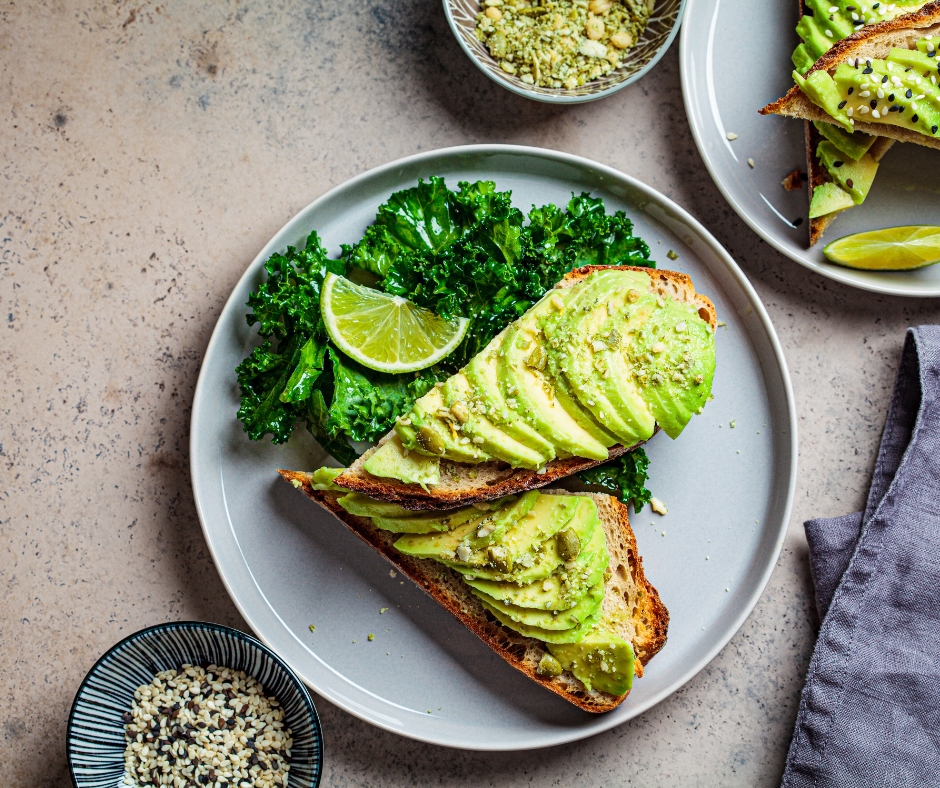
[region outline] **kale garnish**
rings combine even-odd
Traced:
[[[626,504],[632,500],[635,512],[639,512],[653,498],[646,486],[648,475],[649,459],[643,448],[639,447],[602,465],[579,473],[579,478],[587,484],[600,486]]]
[[[632,224],[622,211],[608,216],[601,200],[587,195],[573,196],[563,211],[552,204],[532,209],[527,217],[511,205],[511,192],[498,192],[493,182],[460,183],[458,191],[450,191],[442,178],[433,178],[391,195],[357,244],[345,247],[339,260],[329,259],[316,232],[309,236],[304,248],[273,255],[264,266],[268,277],[249,298],[248,325],[257,325],[263,341],[236,369],[243,399],[237,414],[250,438],[259,440],[269,433],[274,443],[286,443],[295,425],[302,422],[332,456],[349,465],[358,455],[348,441],[375,441],[432,386],[464,365],[509,323],[518,318],[569,271],[583,265],[625,264],[655,267],[646,244],[632,234]],[[341,353],[329,341],[319,313],[320,286],[327,271],[352,276],[386,292],[401,295],[447,319],[463,315],[471,320],[467,336],[455,352],[435,368],[405,375],[389,375],[365,369]]]

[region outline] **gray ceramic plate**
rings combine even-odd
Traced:
[[[192,483],[205,535],[221,577],[246,621],[315,691],[358,717],[406,736],[443,745],[482,750],[526,749],[573,741],[610,728],[643,712],[679,688],[706,665],[730,639],[753,608],[775,564],[789,516],[796,470],[796,423],[791,388],[782,352],[763,306],[735,263],[704,228],[668,199],[621,173],[578,157],[539,149],[508,146],[472,146],[425,153],[380,167],[335,188],[301,211],[263,248],[232,293],[209,344],[195,394],[191,438]],[[269,255],[299,242],[315,227],[332,253],[358,238],[389,194],[436,173],[455,188],[459,180],[490,179],[513,193],[517,207],[566,202],[572,193],[586,190],[603,197],[609,210],[625,209],[660,263],[691,274],[698,289],[712,297],[728,327],[719,329],[715,399],[675,443],[660,434],[647,446],[652,462],[651,488],[670,508],[666,518],[643,511],[633,522],[648,576],[672,614],[668,642],[619,709],[600,717],[584,713],[514,671],[411,583],[390,575],[388,563],[276,475],[275,468],[312,469],[328,460],[311,437],[299,430],[285,447],[248,441],[235,417],[239,399],[232,370],[258,340],[244,322],[245,303]],[[667,259],[669,249],[679,253],[675,263]]]
[[[940,265],[911,272],[862,272],[826,263],[822,250],[825,243],[855,232],[909,224],[940,224],[940,152],[912,144],[896,144],[883,160],[870,195],[863,205],[845,212],[829,227],[822,242],[807,250],[807,188],[786,193],[780,182],[793,169],[806,170],[803,124],[797,120],[757,115],[757,110],[784,94],[792,84],[790,55],[799,41],[795,31],[798,8],[797,0],[690,0],[680,41],[680,66],[686,110],[698,148],[713,178],[733,208],[761,237],[790,258],[823,275],[863,289],[904,296],[940,296]],[[739,135],[735,141],[725,138],[729,132]],[[753,158],[756,166],[751,170],[747,158]]]

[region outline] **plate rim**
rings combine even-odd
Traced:
[[[823,264],[795,253],[765,230],[762,224],[752,217],[736,199],[717,173],[717,168],[708,153],[704,138],[704,131],[697,123],[694,107],[702,105],[698,102],[693,106],[692,94],[697,92],[693,86],[692,65],[694,37],[684,25],[679,44],[680,78],[683,103],[689,126],[699,154],[713,182],[738,216],[763,240],[789,259],[814,272],[827,278],[861,290],[893,296],[931,298],[940,297],[940,282],[932,289],[920,290],[910,286],[894,284],[879,284],[876,280],[862,279],[854,276],[851,269],[829,263]],[[690,16],[700,0],[689,0],[685,13]],[[703,4],[707,1],[719,6],[722,0],[701,0]]]
[[[284,660],[309,688],[328,701],[369,724],[413,740],[452,748],[486,752],[531,750],[578,741],[609,730],[641,715],[683,687],[712,661],[739,631],[758,603],[778,562],[792,513],[797,477],[798,449],[798,425],[793,387],[782,346],[764,305],[744,273],[731,256],[705,227],[670,198],[635,178],[612,167],[574,154],[532,146],[485,143],[441,148],[421,152],[371,168],[331,188],[295,213],[260,250],[233,287],[219,315],[204,354],[193,398],[189,441],[192,490],[200,525],[217,572],[231,600],[256,637]],[[218,550],[207,525],[209,518],[200,490],[204,484],[199,466],[201,437],[196,430],[196,422],[202,409],[212,404],[205,360],[224,339],[221,330],[222,320],[233,297],[247,278],[252,276],[271,254],[269,248],[276,237],[300,217],[332,199],[343,190],[355,188],[363,182],[406,166],[418,165],[427,160],[495,154],[533,156],[580,169],[591,169],[614,182],[625,185],[668,210],[670,217],[688,227],[703,240],[741,289],[764,331],[782,380],[788,438],[787,448],[790,455],[789,480],[771,557],[761,571],[749,597],[712,648],[705,651],[674,681],[630,710],[629,716],[623,719],[610,715],[600,715],[598,725],[568,728],[521,743],[503,742],[483,744],[455,742],[404,730],[367,713],[329,688],[318,686],[278,651],[256,624],[255,617],[240,601],[234,587],[224,574]]]

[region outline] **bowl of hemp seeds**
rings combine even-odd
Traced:
[[[107,651],[86,675],[72,705],[67,728],[67,754],[73,785],[77,788],[136,788],[146,786],[170,786],[174,788],[317,788],[321,778],[323,740],[317,713],[307,688],[282,659],[257,639],[237,630],[212,623],[179,622],[150,627],[129,636]]]
[[[514,93],[539,101],[553,103],[581,103],[608,96],[642,78],[659,60],[671,44],[678,32],[686,0],[443,0],[445,12],[452,31],[467,56],[489,77]]]

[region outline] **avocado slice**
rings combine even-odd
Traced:
[[[482,407],[474,400],[470,384],[467,378],[461,371],[447,380],[442,390],[443,400],[459,424],[458,429],[464,437],[468,437],[474,445],[478,445],[483,452],[497,459],[505,461],[514,467],[528,468],[535,470],[544,465],[545,455],[516,440],[493,423],[485,414]]]
[[[468,546],[473,550],[484,548],[491,544],[500,542],[510,528],[531,511],[541,495],[537,490],[531,490],[522,494],[512,507],[503,506],[480,521],[477,531],[467,539]]]
[[[604,441],[608,446],[618,442],[629,446],[636,442],[635,431],[623,412],[630,409],[618,395],[611,401],[606,387],[602,385],[603,365],[600,348],[608,349],[609,332],[600,337],[600,329],[612,313],[620,310],[627,301],[628,293],[648,293],[649,277],[646,273],[611,270],[597,272],[580,287],[569,288],[564,297],[564,311],[551,313],[542,324],[546,347],[552,360],[551,371],[556,379],[563,376],[580,405],[615,435],[615,439]]]
[[[553,383],[544,372],[545,349],[541,345],[542,339],[539,322],[561,302],[560,294],[550,292],[521,318],[508,327],[497,356],[497,374],[502,393],[509,407],[514,407],[529,425],[550,440],[558,451],[563,450],[575,456],[603,461],[608,458],[607,447],[588,432],[563,407],[555,395]]]
[[[413,517],[416,513],[390,502],[380,501],[358,493],[350,493],[339,498],[338,502],[348,513],[358,516],[371,518],[376,517],[392,518],[397,517]]]
[[[589,588],[573,607],[560,611],[526,608],[501,602],[473,588],[474,595],[484,601],[489,609],[498,611],[512,622],[511,626],[521,624],[549,631],[565,630],[573,628],[592,615],[602,606],[605,590],[604,582],[602,580]]]
[[[484,513],[472,506],[450,512],[433,512],[422,514],[417,514],[413,512],[411,517],[384,517],[378,516],[372,517],[372,522],[377,528],[394,533],[411,534],[428,534],[452,531],[470,521],[477,525],[485,518],[481,517]]]
[[[436,386],[415,402],[407,417],[396,422],[395,429],[406,449],[430,456],[435,456],[462,463],[479,463],[487,461],[493,458],[468,438],[464,440],[462,435],[455,429],[455,420],[444,401],[440,386]]]
[[[822,109],[849,133],[855,132],[851,120],[844,110],[846,103],[831,76],[824,70],[810,72],[808,77],[804,79],[802,75],[795,71],[793,73],[793,78],[802,91],[811,101]]]
[[[520,585],[516,583],[464,578],[468,585],[494,599],[514,606],[547,610],[564,610],[573,607],[589,588],[602,581],[610,560],[606,547],[606,539],[603,529],[595,528],[590,544],[586,544],[571,568],[566,564],[545,580]]]
[[[814,127],[845,156],[854,161],[858,161],[871,147],[877,138],[857,131],[850,134],[835,125],[818,121],[813,121]]]
[[[866,154],[856,161],[847,160],[831,142],[824,140],[817,146],[817,156],[835,182],[851,197],[855,204],[860,205],[866,198],[878,169],[878,163],[874,161],[870,154]]]
[[[495,337],[483,351],[473,358],[463,371],[471,387],[475,399],[482,407],[491,421],[516,440],[524,444],[541,455],[543,465],[556,458],[557,454],[554,446],[521,418],[517,412],[508,407],[500,389],[497,370],[497,353],[502,343],[505,330]]]
[[[603,619],[598,625],[585,635],[580,642],[569,644],[548,644],[548,650],[561,664],[563,668],[572,672],[589,690],[595,689],[617,695],[622,695],[630,691],[635,669],[635,656],[631,645],[606,625]]]
[[[480,602],[500,623],[524,636],[536,639],[548,644],[576,643],[582,640],[597,624],[601,620],[603,613],[602,605],[598,605],[596,610],[570,629],[558,630],[547,629],[515,621],[504,612],[481,597]]]
[[[507,582],[523,585],[548,578],[564,563],[564,559],[560,556],[556,539],[548,539],[534,546],[532,551],[524,554],[515,562],[510,571],[506,572],[492,567],[470,567],[446,560],[441,562],[461,573],[467,580],[481,579],[499,582]],[[599,524],[599,519],[596,506],[588,507],[579,506],[572,518],[563,528],[575,534],[581,544],[589,544],[595,537],[596,531],[603,531]]]
[[[855,203],[851,196],[836,183],[828,182],[819,185],[814,189],[809,210],[809,217],[814,218],[835,213],[853,207]]]
[[[377,448],[375,452],[367,458],[363,465],[365,471],[377,477],[394,478],[407,483],[415,483],[423,486],[440,484],[440,460],[414,452],[406,451],[399,436],[396,435]]]
[[[481,529],[491,527],[504,533],[514,528],[522,519],[540,526],[532,529],[537,537],[540,527],[553,528],[551,513],[546,506],[540,507],[536,518],[547,518],[543,523],[526,517],[538,507],[541,499],[553,496],[544,496],[536,491],[524,495],[501,504],[496,510],[489,512],[477,510],[478,517],[449,531],[444,539],[438,534],[404,536],[395,542],[395,548],[406,554],[421,558],[443,559],[466,564],[473,562],[483,565],[490,561],[485,543],[475,550],[470,545],[471,539],[479,539],[476,534]],[[569,520],[576,506],[576,501],[571,500],[555,514]]]
[[[715,369],[715,340],[713,331],[692,306],[668,298],[638,329],[628,350],[640,392],[663,431],[675,440],[693,415],[701,411],[709,396]]]

